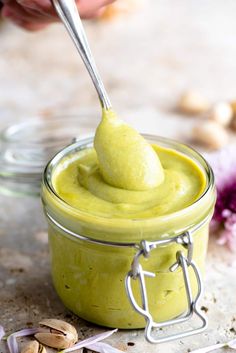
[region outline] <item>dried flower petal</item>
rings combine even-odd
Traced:
[[[231,250],[236,249],[236,145],[231,145],[226,148],[218,152],[213,153],[205,155],[206,159],[208,160],[212,167],[215,175],[217,192],[217,199],[212,223],[215,230],[218,225],[218,229],[222,229],[220,238],[217,242],[222,245],[226,243]]]
[[[101,342],[98,342],[90,345],[86,345],[85,349],[86,348],[93,351],[103,353],[123,353],[123,351],[117,349],[105,343]]]
[[[5,335],[5,331],[3,327],[3,326],[0,325],[0,342]]]
[[[210,164],[212,167],[215,175],[217,188],[222,186],[220,185],[227,183],[231,178],[232,174],[236,176],[236,145],[229,145],[223,149],[220,150],[212,153],[205,153],[204,156]]]
[[[68,348],[64,350],[63,349],[63,353],[68,353],[76,350],[80,348],[85,348],[86,346],[94,344],[109,337],[110,336],[114,333],[117,332],[117,329],[109,331],[108,331],[91,337],[79,342],[72,347]]]
[[[19,349],[18,344],[16,338],[21,337],[29,336],[33,335],[38,332],[38,329],[36,328],[33,328],[29,329],[24,329],[16,332],[10,335],[7,339],[7,345],[10,352],[11,353],[19,353]]]
[[[236,349],[236,339],[232,339],[234,340],[229,341],[227,344],[228,347],[232,349]]]

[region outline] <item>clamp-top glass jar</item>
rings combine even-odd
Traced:
[[[194,150],[184,145],[171,140],[153,136],[144,135],[148,141],[178,152],[192,160],[204,173],[206,180],[206,186],[196,201],[184,208],[172,213],[147,219],[125,219],[101,216],[79,210],[71,206],[60,197],[53,186],[53,175],[63,161],[64,165],[70,161],[77,154],[93,146],[93,138],[78,141],[62,150],[50,161],[45,170],[43,181],[42,198],[45,212],[48,222],[52,272],[54,285],[58,294],[66,306],[80,317],[100,325],[125,329],[146,327],[146,338],[151,342],[159,342],[189,335],[203,330],[206,325],[206,319],[198,309],[198,301],[202,291],[201,273],[203,273],[208,241],[209,223],[214,210],[215,196],[214,177],[211,169],[205,160]],[[194,312],[201,320],[200,326],[196,329],[161,338],[153,337],[152,329],[186,321]]]

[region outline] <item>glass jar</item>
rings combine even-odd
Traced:
[[[88,133],[92,129],[88,123],[91,118],[97,118],[95,112],[85,110],[76,115],[55,116],[34,118],[9,126],[0,132],[0,192],[8,195],[23,196],[27,195],[34,196],[39,196],[41,187],[42,174],[48,161],[61,149],[70,144],[74,138]]]
[[[205,160],[195,151],[189,147],[172,140],[149,135],[144,135],[148,141],[180,152],[193,160],[201,169],[204,173],[207,181],[205,189],[196,202],[189,206],[174,213],[147,219],[118,219],[101,217],[75,209],[61,199],[54,189],[52,183],[52,177],[56,167],[66,158],[71,158],[75,153],[93,147],[93,138],[89,138],[78,141],[59,152],[48,164],[44,173],[42,191],[42,199],[45,213],[47,218],[51,258],[52,277],[56,291],[66,307],[82,318],[94,323],[105,326],[125,329],[146,327],[146,338],[153,343],[159,341],[151,337],[152,328],[185,321],[195,312],[203,322],[198,331],[202,330],[206,324],[205,319],[198,310],[197,302],[201,294],[201,273],[203,273],[208,241],[209,223],[213,213],[215,198],[214,176],[211,169]],[[191,329],[178,338],[192,333]]]

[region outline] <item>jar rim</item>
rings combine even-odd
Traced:
[[[69,153],[84,149],[81,147],[88,144],[93,141],[94,135],[80,139],[58,152],[48,163],[45,168],[43,176],[43,185],[49,193],[51,195],[66,209],[75,215],[80,216],[81,221],[85,216],[88,223],[88,217],[98,222],[106,221],[110,226],[119,219],[120,228],[122,228],[122,222],[135,224],[139,222],[158,219],[159,220],[165,219],[166,221],[170,217],[176,217],[181,215],[186,212],[190,212],[192,208],[201,202],[205,197],[213,192],[215,188],[214,176],[212,168],[202,155],[193,148],[176,140],[151,134],[141,134],[148,140],[154,140],[161,143],[169,148],[173,148],[176,147],[178,151],[189,157],[193,158],[202,167],[205,174],[207,183],[203,191],[195,201],[186,207],[171,213],[143,219],[144,218],[138,218],[132,219],[112,217],[107,218],[103,216],[96,215],[76,208],[72,206],[64,200],[58,195],[51,182],[53,170],[53,168],[57,166],[58,162]]]

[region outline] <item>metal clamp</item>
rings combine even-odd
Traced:
[[[128,297],[135,310],[144,317],[146,321],[145,338],[151,343],[161,343],[185,337],[202,332],[207,326],[207,319],[204,314],[201,313],[198,305],[202,292],[202,282],[200,272],[192,259],[193,251],[193,240],[190,232],[186,232],[175,237],[152,242],[142,241],[140,244],[140,248],[134,257],[131,267],[131,271],[127,274],[125,284]],[[176,262],[168,269],[172,272],[175,272],[180,267],[182,271],[185,289],[187,298],[188,306],[187,312],[176,319],[165,321],[158,323],[154,321],[149,309],[146,286],[145,281],[145,277],[155,277],[155,273],[143,270],[142,266],[139,262],[141,256],[148,257],[152,249],[171,243],[181,244],[187,251],[187,256],[181,251],[176,252]],[[200,326],[186,331],[173,334],[162,337],[153,337],[152,333],[154,328],[160,329],[167,326],[174,325],[185,322],[191,318],[194,313],[201,321]],[[131,284],[132,280],[138,280],[140,285],[142,307],[139,306],[134,296]],[[193,297],[189,275],[189,270],[190,266],[193,269],[198,288],[197,294],[195,298]]]

